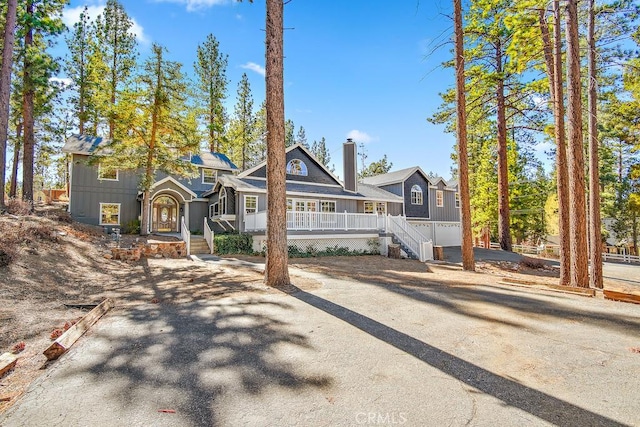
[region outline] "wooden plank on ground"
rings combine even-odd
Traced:
[[[595,296],[595,289],[585,288],[573,287],[558,285],[549,284],[537,282],[508,278],[504,278],[500,283],[507,284],[513,284],[531,286],[539,286],[550,290],[563,292],[585,296],[591,297]]]
[[[0,378],[7,372],[13,368],[16,364],[18,359],[16,355],[7,352],[0,355]]]
[[[622,292],[608,290],[604,290],[603,293],[605,298],[611,300],[627,302],[638,304],[640,304],[640,295],[633,294]]]
[[[64,303],[64,306],[68,308],[76,308],[86,310],[90,310],[98,306],[100,304],[96,303]]]
[[[79,321],[59,337],[43,353],[50,361],[58,358],[70,348],[94,323],[114,306],[114,302],[111,298],[107,298],[92,310]]]

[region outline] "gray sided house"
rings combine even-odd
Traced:
[[[138,175],[132,171],[117,171],[110,173],[103,173],[99,164],[89,164],[89,159],[95,150],[107,142],[101,138],[83,135],[69,137],[62,151],[71,154],[69,211],[75,220],[89,224],[103,226],[108,232],[115,228],[123,228],[141,219],[141,198]],[[183,232],[181,224],[183,216],[188,230],[202,232],[208,210],[209,200],[201,195],[211,190],[216,183],[219,175],[225,173],[233,173],[237,168],[224,154],[205,152],[186,159],[197,167],[198,175],[192,178],[173,177],[163,173],[157,173],[151,191],[150,232]]]
[[[286,154],[287,223],[289,244],[295,246],[300,250],[322,250],[336,246],[357,250],[370,250],[373,246],[377,247],[383,214],[398,215],[402,214],[402,198],[375,186],[356,182],[356,147],[354,142],[348,142],[344,145],[345,155],[345,175],[348,179],[345,185],[323,165],[303,146],[298,144],[288,148]],[[210,198],[209,218],[215,232],[234,230],[254,234],[254,249],[262,250],[266,241],[267,213],[267,197],[266,163],[262,163],[237,175],[221,175],[212,190],[203,195]]]
[[[406,221],[428,238],[432,240],[435,245],[446,246],[458,246],[461,242],[460,215],[460,202],[457,182],[448,183],[440,177],[429,177],[419,166],[361,179],[363,183],[376,186],[402,198],[403,205],[401,214],[406,217]]]

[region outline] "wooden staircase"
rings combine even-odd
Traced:
[[[210,254],[211,252],[209,247],[206,241],[203,236],[197,235],[190,235],[190,254]]]

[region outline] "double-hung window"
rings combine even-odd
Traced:
[[[120,225],[120,209],[121,205],[118,203],[100,203],[100,225]]]
[[[246,214],[255,213],[257,212],[258,201],[258,197],[256,196],[252,196],[248,195],[244,197],[245,207],[245,212]]]
[[[212,169],[208,169],[204,168],[202,170],[202,183],[205,184],[215,184],[217,179],[216,175],[216,171]]]

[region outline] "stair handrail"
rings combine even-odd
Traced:
[[[186,224],[184,215],[181,218],[181,237],[184,242],[185,240],[186,246],[186,248],[187,256],[191,255],[190,254],[190,242],[191,234]]]
[[[203,225],[204,235],[205,241],[206,241],[210,251],[210,254],[213,254],[214,244],[214,233],[211,229],[208,223],[208,220],[205,216],[204,221],[204,227]]]
[[[423,254],[422,246],[423,242],[427,242],[429,240],[415,227],[408,223],[405,218],[399,215],[398,217],[388,216],[387,229],[392,233],[416,255],[417,255],[421,262],[426,259],[426,254]]]

